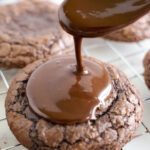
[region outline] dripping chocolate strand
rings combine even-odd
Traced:
[[[83,67],[81,54],[81,50],[82,38],[80,37],[74,36],[74,41],[75,49],[76,61],[77,63],[76,68],[77,74],[82,74],[83,72]]]

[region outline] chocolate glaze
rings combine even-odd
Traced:
[[[40,67],[35,71],[33,73],[29,80],[30,80],[27,85],[27,95],[29,99],[29,103],[32,108],[36,113],[45,118],[49,119],[54,122],[71,124],[70,123],[82,122],[89,119],[96,119],[95,112],[96,108],[104,104],[104,100],[108,97],[111,90],[111,82],[108,74],[106,69],[103,64],[97,62],[90,59],[84,58],[84,65],[88,71],[88,74],[76,74],[76,69],[75,65],[76,61],[73,57],[56,57],[46,63]]]
[[[95,112],[97,108],[101,106],[101,104],[105,104],[105,100],[111,92],[111,80],[107,71],[104,65],[93,60],[84,58],[82,62],[81,51],[81,45],[83,37],[91,37],[102,36],[110,32],[125,26],[134,21],[146,13],[150,8],[150,0],[113,0],[115,1],[107,0],[66,0],[62,5],[59,11],[59,17],[60,23],[65,30],[70,33],[74,36],[76,60],[77,64],[75,67],[75,59],[72,57],[60,57],[54,58],[44,64],[35,71],[31,76],[28,82],[26,91],[30,106],[35,113],[45,118],[57,123],[67,124],[74,123],[78,123],[83,122],[89,119],[96,119]]]

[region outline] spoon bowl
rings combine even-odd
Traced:
[[[150,0],[112,0],[114,1],[106,0],[75,0],[65,0],[61,6],[59,12],[59,19],[60,23],[62,26],[67,32],[76,36],[87,37],[91,37],[102,36],[109,33],[113,31],[124,27],[132,23],[147,13],[150,9]]]

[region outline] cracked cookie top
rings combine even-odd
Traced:
[[[21,144],[30,149],[35,150],[88,150],[119,150],[129,141],[134,137],[135,131],[139,125],[141,121],[142,111],[142,104],[137,92],[134,87],[123,74],[114,67],[108,64],[104,64],[107,68],[111,78],[112,82],[112,92],[110,96],[106,101],[104,106],[96,110],[96,117],[97,117],[95,121],[89,120],[82,123],[78,123],[71,125],[63,125],[54,123],[36,115],[29,107],[28,100],[26,94],[26,86],[31,75],[34,70],[48,60],[39,60],[23,69],[14,79],[10,86],[10,88],[6,100],[6,113],[9,126],[12,131]]]

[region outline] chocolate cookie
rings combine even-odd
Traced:
[[[66,48],[72,46],[72,40],[70,36],[62,30],[58,22],[58,18],[57,14],[58,6],[52,3],[47,0],[42,1],[38,0],[23,0],[15,4],[11,5],[0,6],[0,65],[4,66],[15,67],[22,67],[34,61],[42,58],[46,58],[53,54],[60,54],[66,50]]]
[[[149,50],[145,56],[144,60],[143,61],[144,67],[145,71],[144,69],[144,74],[145,82],[149,89],[150,89],[150,52]]]
[[[105,38],[112,40],[119,41],[130,42],[134,42],[142,40],[148,38],[150,38],[150,13],[146,15],[136,22],[130,25],[129,26],[117,31],[105,36]]]
[[[103,107],[99,107],[96,111],[97,116],[95,121],[89,120],[85,122],[72,125],[64,125],[53,123],[36,115],[29,107],[28,99],[26,95],[26,86],[31,75],[35,70],[47,60],[39,60],[29,65],[20,72],[14,79],[10,86],[6,100],[6,113],[9,126],[12,131],[20,143],[26,147],[31,150],[119,150],[129,141],[134,137],[135,131],[139,125],[141,121],[142,111],[142,104],[137,92],[125,76],[124,74],[119,71],[114,67],[108,64],[105,65],[111,77],[112,81],[112,91],[110,97],[105,101],[105,105]]]

